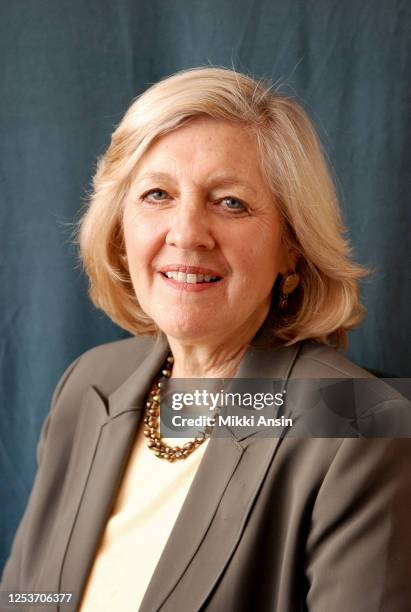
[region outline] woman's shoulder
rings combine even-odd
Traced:
[[[131,337],[124,339],[99,345],[84,352],[68,366],[60,378],[54,392],[51,403],[51,409],[43,427],[39,446],[38,455],[40,458],[46,437],[52,438],[63,452],[65,447],[69,448],[81,413],[88,409],[86,399],[91,387],[104,401],[136,371],[141,363],[156,346],[158,351],[161,343],[153,337]],[[48,437],[49,429],[54,435]]]
[[[134,336],[120,340],[106,343],[90,348],[78,357],[76,367],[76,375],[73,379],[81,385],[82,381],[86,385],[93,385],[100,389],[104,395],[108,395],[133,373],[150,353],[156,348],[162,347],[164,340],[151,336]]]
[[[126,338],[97,345],[87,350],[79,356],[83,363],[91,364],[102,359],[105,361],[110,361],[119,359],[135,360],[138,364],[155,345],[158,341],[156,336],[131,336]]]
[[[310,340],[306,340],[300,343],[300,348],[293,371],[294,376],[322,378],[374,378],[373,374],[353,362],[340,350],[328,345]]]
[[[322,407],[326,409],[323,415],[323,422],[327,424],[327,416],[340,417],[342,423],[355,423],[356,428],[353,432],[358,432],[365,437],[411,437],[411,403],[404,394],[404,388],[400,385],[401,393],[395,384],[395,379],[383,380],[350,361],[342,352],[326,345],[310,341],[303,341],[290,376],[297,387],[301,380],[312,379],[311,390],[321,391]],[[304,411],[307,412],[307,388],[305,394]],[[317,401],[319,396],[314,393],[313,396]]]
[[[133,337],[128,338],[99,345],[87,350],[70,364],[60,378],[54,392],[52,400],[52,409],[57,402],[60,406],[59,411],[64,411],[64,405],[68,409],[77,411],[86,392],[92,387],[103,397],[107,397],[127,380],[138,368],[144,360],[154,349],[161,350],[163,342],[153,337]]]
[[[264,372],[271,377],[270,362],[272,366],[271,370],[276,370],[279,362],[284,363],[284,368],[279,368],[290,373],[292,377],[311,378],[372,378],[372,374],[349,359],[342,350],[327,344],[310,339],[302,340],[289,345],[285,344],[273,335],[273,331],[267,326],[263,325],[254,338],[251,345],[252,350],[255,355],[260,355],[260,362],[265,362]]]

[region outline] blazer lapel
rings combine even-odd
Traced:
[[[189,610],[199,610],[228,561],[241,535],[242,529],[255,496],[279,440],[266,439],[259,445],[254,445],[249,453],[227,430],[227,437],[211,439],[149,585],[138,612]]]
[[[243,427],[233,428],[225,427],[225,437],[212,437],[202,459],[184,503],[152,577],[138,612],[171,612],[182,609],[195,611],[199,610],[223,571],[240,539],[247,518],[262,482],[282,438],[259,438],[256,430],[244,432]],[[295,346],[288,348],[273,348],[269,349],[249,348],[235,378],[263,378],[267,377],[286,380],[300,348]]]
[[[118,418],[109,419],[103,401],[91,387],[85,398],[83,416],[79,424],[80,429],[73,452],[74,460],[67,489],[71,494],[65,501],[59,526],[62,533],[70,533],[66,548],[62,567],[59,591],[64,592],[73,592],[76,597],[81,591],[106,521],[110,513],[111,506],[127,457],[127,453],[134,437],[140,413],[134,409],[123,413]],[[78,609],[75,604],[72,609]]]
[[[50,591],[61,592],[61,569],[63,565],[68,542],[70,542],[73,526],[89,476],[96,449],[99,444],[103,427],[107,420],[107,414],[105,406],[95,390],[91,386],[83,398],[80,416],[77,424],[63,492],[57,516],[57,521],[53,530],[42,571],[38,579],[36,590],[44,590],[44,584]],[[74,567],[74,572],[73,576],[65,574],[62,583],[67,586],[66,592],[72,592],[73,596],[78,592],[77,573],[78,568]],[[68,604],[63,607],[68,611],[75,610],[75,603],[73,600]],[[78,556],[78,561],[81,567],[84,555],[84,550]],[[50,605],[48,609],[53,610],[59,609],[59,605]],[[86,542],[93,530],[89,528],[86,533]],[[71,572],[73,565],[69,557],[68,566]]]
[[[61,570],[58,582],[60,592],[74,592],[69,608],[65,603],[64,608],[67,612],[78,609],[79,597],[82,592],[106,523],[109,517],[134,440],[138,426],[143,414],[142,410],[149,385],[161,366],[169,349],[166,341],[162,339],[157,343],[144,361],[128,379],[106,399],[102,398],[94,387],[90,387],[84,397],[81,413],[74,440],[72,458],[67,479],[66,494],[62,502],[62,509],[56,530],[56,538],[53,542],[52,560],[62,559],[62,563],[55,566]]]

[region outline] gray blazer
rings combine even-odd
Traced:
[[[409,439],[301,438],[267,438],[234,427],[227,429],[227,437],[211,439],[141,604],[140,612],[251,612],[331,612],[410,612],[411,606],[411,444]],[[79,357],[66,371],[54,392],[51,411],[44,425],[38,448],[39,469],[26,511],[20,526],[3,577],[1,590],[71,592],[80,598],[101,536],[111,510],[142,414],[148,388],[169,349],[165,338],[156,344],[152,338],[132,338],[96,347]],[[365,377],[370,375],[330,348],[310,341],[293,346],[250,347],[242,360],[237,377],[305,378],[314,377]],[[387,386],[386,397],[379,401],[376,411],[394,414],[399,401]],[[60,607],[64,611],[76,610],[76,603]],[[51,611],[60,609],[53,604],[43,609]]]

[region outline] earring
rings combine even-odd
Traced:
[[[282,281],[280,287],[280,293],[279,308],[284,311],[288,305],[288,297],[297,287],[300,281],[300,275],[296,272],[292,272],[285,277]]]

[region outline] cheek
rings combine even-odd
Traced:
[[[282,256],[281,241],[279,237],[270,235],[266,237],[261,235],[251,240],[245,240],[239,244],[236,250],[236,257],[238,269],[243,272],[242,277],[244,281],[262,284],[273,284],[278,273],[282,265]]]
[[[133,268],[138,268],[143,266],[150,262],[155,255],[161,242],[161,237],[158,223],[153,222],[153,219],[146,218],[142,215],[138,215],[135,213],[126,211],[124,218],[124,236],[127,254],[129,261],[129,265]]]

